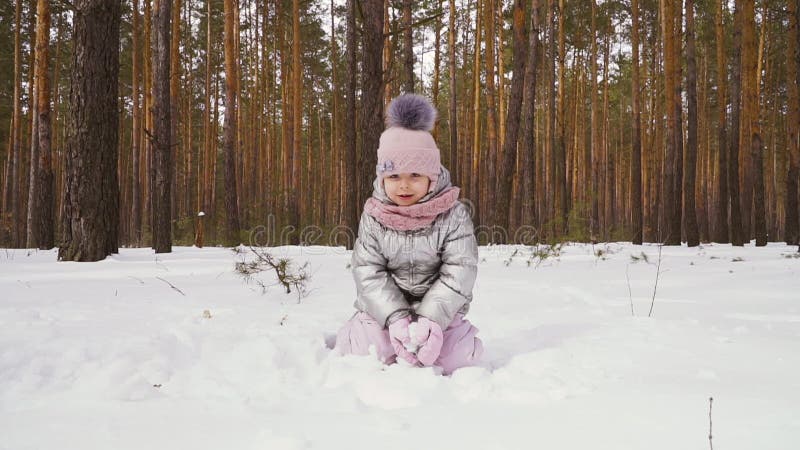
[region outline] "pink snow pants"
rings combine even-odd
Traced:
[[[396,362],[396,355],[390,342],[388,330],[365,312],[358,312],[338,331],[335,348],[343,354],[368,355],[370,347],[374,346],[379,359],[388,364]],[[474,364],[481,356],[483,352],[483,346],[481,340],[476,337],[478,330],[461,314],[457,314],[453,321],[443,332],[443,344],[441,353],[434,365],[441,367],[446,375],[459,368]]]

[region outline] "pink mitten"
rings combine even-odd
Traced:
[[[412,341],[419,343],[419,349],[416,354],[419,362],[426,366],[430,366],[436,361],[440,354],[443,343],[443,332],[440,326],[436,323],[424,317],[419,317],[415,330],[415,335]]]
[[[411,322],[409,316],[393,321],[388,327],[390,341],[393,348],[398,357],[403,359],[412,365],[417,365],[418,361],[415,354],[406,349],[411,343],[409,332],[409,326]]]

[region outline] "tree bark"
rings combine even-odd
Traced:
[[[180,218],[182,208],[179,208],[178,200],[184,199],[179,188],[184,184],[178,184],[180,174],[184,180],[190,173],[191,165],[184,165],[184,170],[179,169],[177,162],[186,158],[184,147],[180,140],[181,133],[179,131],[181,115],[180,107],[181,91],[181,61],[179,53],[180,43],[180,32],[182,0],[173,0],[174,4],[170,6],[171,12],[171,34],[168,50],[170,54],[168,72],[169,70],[169,78],[170,134],[170,156],[171,176],[169,182],[172,186],[169,201],[171,205],[171,217]]]
[[[450,0],[449,5],[448,51],[449,79],[449,129],[450,143],[449,154],[450,168],[453,182],[456,184],[460,183],[459,176],[460,174],[458,160],[458,133],[457,104],[458,94],[456,82],[456,66],[455,43],[456,34],[455,7],[455,0]]]
[[[800,73],[798,69],[800,65],[800,31],[798,27],[800,8],[796,1],[790,0],[788,4],[788,44],[786,49],[787,67],[788,107],[788,136],[789,158],[788,171],[786,181],[785,218],[785,240],[788,245],[800,245],[800,213],[798,183],[800,179],[800,95],[798,95],[798,84],[800,84]]]
[[[508,231],[510,206],[513,175],[517,154],[517,145],[519,134],[524,85],[525,61],[528,51],[528,36],[526,32],[525,4],[524,0],[515,0],[513,8],[513,75],[506,124],[506,134],[502,156],[502,163],[499,168],[499,175],[497,183],[497,195],[496,214],[497,226],[506,233],[501,233],[504,237]],[[496,242],[502,244],[507,242]]]
[[[569,195],[567,188],[567,159],[566,154],[567,144],[566,139],[567,129],[566,104],[565,100],[566,86],[566,55],[565,32],[564,0],[559,0],[558,13],[558,79],[558,91],[557,130],[558,136],[556,156],[557,188],[558,209],[560,228],[557,232],[565,232],[568,228]]]
[[[54,247],[54,177],[52,167],[51,114],[49,72],[49,40],[51,21],[50,7],[49,0],[39,0],[37,8],[36,78],[37,86],[37,122],[39,146],[39,175],[37,193],[33,220],[38,222],[35,241],[39,249],[50,249]]]
[[[589,95],[590,113],[590,131],[589,144],[586,148],[589,155],[589,168],[587,168],[587,178],[592,181],[585,180],[591,188],[589,194],[591,206],[589,225],[590,238],[592,242],[596,241],[600,232],[599,223],[599,197],[601,193],[600,188],[600,140],[598,134],[598,124],[597,73],[597,28],[596,24],[597,8],[596,0],[590,0],[591,5],[590,56],[590,91]]]
[[[359,198],[359,185],[357,181],[357,173],[356,110],[356,80],[357,72],[356,49],[356,39],[355,0],[347,0],[347,22],[345,52],[347,68],[347,77],[345,83],[345,119],[343,124],[344,130],[344,154],[343,175],[347,188],[344,192],[344,224],[354,238],[358,228],[359,214],[357,207]],[[352,248],[355,239],[348,239],[348,248]]]
[[[795,3],[795,21],[794,48],[795,72],[794,74],[796,85],[800,86],[800,4]],[[796,96],[793,107],[797,114],[797,117],[800,118],[800,102]],[[800,149],[800,134],[799,136],[796,129],[793,137],[796,141],[795,149]],[[797,251],[800,252],[800,245]]]
[[[39,0],[37,4],[36,21],[36,49],[34,73],[35,95],[34,115],[31,144],[30,186],[28,193],[28,224],[27,247],[37,247],[44,250],[54,248],[53,225],[53,174],[51,162],[51,143],[49,63],[50,55],[50,2],[46,0]]]
[[[239,245],[239,233],[240,229],[238,199],[236,181],[237,174],[236,167],[237,137],[238,133],[237,95],[236,88],[238,76],[237,63],[239,57],[235,53],[235,22],[239,22],[235,12],[235,0],[224,0],[224,14],[225,18],[224,27],[225,87],[224,138],[225,170],[225,197],[227,221],[227,238],[228,244]]]
[[[72,69],[66,167],[67,178],[64,235],[59,251],[59,261],[97,261],[118,250],[119,190],[117,179],[118,137],[118,97],[120,0],[77,0],[75,4]]]
[[[303,111],[302,104],[303,70],[301,59],[301,52],[302,40],[300,32],[300,16],[301,12],[299,0],[293,0],[292,21],[292,115],[292,150],[293,154],[292,163],[292,184],[291,197],[292,201],[291,216],[291,224],[299,228],[305,219],[300,212],[306,208],[301,208],[302,203],[298,197],[307,191],[301,190],[302,144],[302,125]],[[299,233],[293,233],[290,244],[299,244]]]
[[[382,52],[384,43],[383,36],[383,29],[384,21],[382,0],[366,0],[362,2],[363,14],[363,50],[362,85],[362,106],[363,112],[361,118],[362,139],[358,167],[359,199],[358,203],[362,204],[370,195],[374,178],[376,173],[377,155],[376,151],[383,128],[383,87]]]
[[[153,155],[152,139],[153,125],[153,92],[152,49],[152,0],[144,0],[143,33],[144,41],[143,49],[144,105],[143,109],[144,115],[144,127],[146,138],[143,139],[144,147],[143,162],[141,170],[144,174],[142,195],[144,200],[143,215],[146,221],[146,226],[152,234],[152,228],[154,220],[153,213],[153,196],[151,192],[154,186]]]
[[[680,245],[683,238],[682,234],[683,214],[682,202],[683,190],[683,146],[684,142],[683,133],[682,81],[683,77],[682,63],[683,59],[682,44],[682,15],[683,9],[680,1],[677,5],[673,4],[672,35],[674,41],[672,61],[674,65],[672,107],[674,111],[675,131],[673,137],[675,150],[672,161],[674,168],[673,193],[672,199],[674,203],[671,209],[676,213],[666,217],[672,222],[670,228],[676,236],[670,245]]]
[[[154,118],[152,142],[153,154],[152,178],[155,182],[151,191],[153,208],[152,245],[156,253],[170,253],[172,244],[171,233],[172,212],[171,207],[172,177],[171,110],[170,85],[170,55],[172,0],[159,0],[155,11],[152,44],[152,60],[154,105],[153,112]]]
[[[482,124],[480,99],[481,95],[481,38],[483,26],[483,16],[481,12],[481,5],[483,0],[477,0],[476,5],[476,21],[475,36],[473,45],[472,84],[472,114],[471,118],[472,124],[472,144],[467,153],[467,166],[469,170],[469,176],[465,178],[465,184],[464,189],[470,199],[474,202],[475,214],[480,224],[486,223],[487,218],[484,214],[486,196],[483,193],[483,187],[480,183],[480,172],[481,138]]]
[[[754,0],[744,0],[742,14],[742,61],[743,109],[745,113],[743,138],[749,152],[744,152],[745,168],[745,179],[742,202],[743,217],[748,224],[752,218],[751,226],[745,226],[745,229],[755,236],[756,246],[766,246],[766,217],[764,201],[763,158],[762,140],[759,123],[759,78],[758,49],[756,39],[755,8]]]
[[[688,131],[687,146],[684,161],[685,167],[683,177],[683,196],[684,216],[687,244],[690,248],[699,245],[699,236],[695,198],[695,187],[697,152],[698,143],[697,132],[698,117],[697,108],[697,77],[694,30],[694,0],[686,0],[685,6],[686,12],[686,26],[687,80],[688,118]]]
[[[754,53],[755,49],[755,35],[754,4],[753,0],[744,0],[737,2],[739,9],[740,25],[739,29],[741,38],[740,43],[740,89],[741,103],[739,165],[739,190],[743,239],[746,244],[753,236],[753,225],[752,221],[754,176],[751,146],[751,120],[753,104],[752,91],[755,87],[755,71],[756,57]]]
[[[402,88],[405,93],[414,93],[414,63],[413,40],[412,13],[412,0],[403,0],[402,5],[403,48],[403,65],[402,69],[403,79]]]
[[[631,31],[632,43],[632,97],[633,127],[631,163],[631,189],[632,239],[633,244],[639,245],[643,244],[643,215],[642,192],[641,127],[641,116],[639,68],[639,0],[632,0],[631,5],[632,27]]]
[[[734,49],[731,70],[730,96],[731,102],[731,111],[730,148],[728,160],[728,184],[730,195],[730,225],[731,243],[736,246],[743,246],[745,237],[742,232],[742,212],[739,194],[739,164],[741,120],[741,60],[742,42],[741,0],[736,0],[735,4],[733,29],[734,37]]]
[[[211,29],[211,0],[206,0],[206,46],[205,57],[206,67],[204,97],[205,95],[204,116],[203,175],[202,189],[203,195],[201,210],[207,214],[210,212],[211,204],[211,180],[212,168],[215,164],[215,160],[212,156],[212,131],[214,127],[212,126],[211,101],[212,96],[211,83],[212,34]]]
[[[521,116],[522,128],[521,145],[519,149],[521,153],[522,179],[517,181],[522,182],[521,191],[521,225],[526,227],[533,226],[535,222],[535,212],[534,208],[535,188],[534,180],[537,176],[536,157],[535,107],[538,69],[539,63],[538,58],[539,36],[539,0],[532,0],[530,14],[530,28],[528,32],[528,42],[524,73],[523,104]],[[533,242],[520,242],[529,245]]]
[[[483,158],[483,180],[481,184],[484,188],[485,198],[483,211],[484,217],[493,217],[492,211],[495,204],[495,190],[486,183],[496,172],[497,150],[497,123],[495,77],[495,53],[494,49],[496,37],[495,26],[495,0],[484,0],[484,22],[485,50],[486,90],[485,94],[487,113],[486,122],[487,140],[484,154],[489,157]]]
[[[131,139],[132,171],[131,226],[131,237],[134,245],[138,246],[141,241],[141,184],[140,161],[141,128],[140,87],[141,68],[140,63],[141,58],[139,0],[133,0],[132,23],[132,124]]]
[[[12,107],[12,120],[13,124],[12,133],[12,154],[10,158],[10,179],[6,182],[10,184],[10,188],[6,189],[7,205],[10,204],[11,245],[13,247],[19,247],[22,243],[21,235],[22,229],[18,226],[22,212],[21,203],[20,181],[22,169],[22,133],[21,86],[22,65],[21,48],[21,17],[22,5],[21,0],[17,0],[15,8],[14,57],[14,81]]]
[[[550,227],[546,231],[553,236],[557,236],[557,204],[560,193],[558,188],[559,184],[558,179],[558,152],[556,98],[557,93],[556,62],[557,56],[556,13],[556,0],[548,0],[548,54],[546,58],[548,75],[547,92],[548,130],[547,134],[549,154],[547,165],[548,174],[546,198],[547,198],[547,208],[545,219],[550,223]]]
[[[716,41],[717,78],[718,95],[717,99],[718,109],[718,150],[717,173],[717,188],[718,192],[713,241],[721,243],[730,242],[730,229],[728,223],[728,218],[730,195],[728,181],[728,155],[729,149],[727,143],[727,103],[726,92],[728,71],[726,62],[725,41],[723,22],[725,3],[721,0],[717,0],[715,21]]]
[[[443,0],[438,0],[436,12],[437,16],[435,19],[434,32],[435,36],[434,45],[434,73],[432,83],[432,102],[435,108],[439,109],[439,98],[441,79],[441,33],[442,23],[440,15],[442,14],[442,4]],[[438,128],[435,124],[432,134],[436,141],[438,137]]]

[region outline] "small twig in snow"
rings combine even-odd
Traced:
[[[709,441],[710,449],[713,450],[712,433],[712,411],[713,397],[709,397],[709,433],[708,437]]]
[[[160,277],[154,277],[168,284],[171,288],[175,290],[184,296],[186,296],[186,294],[178,288],[172,284],[168,281]]]
[[[660,267],[662,259],[662,255],[663,243],[659,244],[659,248],[657,268],[656,277],[654,287],[653,296],[651,302],[650,310],[647,317],[651,317],[653,311],[654,303],[656,295],[658,281],[660,273]]]
[[[129,276],[129,278],[131,278],[137,281],[142,285],[146,284],[145,283],[142,279],[132,276]]]
[[[633,306],[632,294],[629,275],[629,271],[630,263],[626,266],[626,276],[627,284],[629,292],[629,296],[631,308],[631,312],[632,316],[635,316],[634,305]]]

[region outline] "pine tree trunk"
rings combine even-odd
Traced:
[[[342,176],[340,170],[342,159],[338,138],[339,110],[340,87],[338,77],[339,58],[335,25],[335,1],[331,0],[331,18],[331,31],[330,42],[331,64],[332,68],[331,75],[330,126],[330,148],[332,160],[330,166],[331,174],[328,185],[325,187],[327,196],[324,205],[328,215],[326,223],[334,225],[341,223],[339,215],[340,211],[339,204],[336,200],[342,195],[338,187]]]
[[[609,85],[609,70],[610,42],[609,40],[610,30],[606,29],[603,48],[603,99],[602,114],[600,123],[601,127],[599,131],[600,135],[601,173],[600,177],[601,195],[599,195],[602,214],[601,227],[603,241],[609,241],[611,229],[613,228],[613,157],[610,153],[611,142],[608,135]]]
[[[346,49],[347,78],[345,84],[345,119],[343,124],[344,128],[344,153],[343,178],[348,186],[343,191],[345,208],[343,213],[344,219],[343,223],[355,238],[359,220],[358,201],[360,197],[358,193],[359,185],[356,178],[358,174],[357,170],[356,133],[356,86],[357,66],[356,55],[356,23],[355,19],[356,11],[355,0],[347,0],[347,12]],[[348,248],[352,248],[355,240],[347,240]]]
[[[641,127],[641,116],[639,68],[639,7],[638,0],[632,0],[631,6],[632,24],[631,34],[632,40],[632,106],[633,114],[631,168],[631,195],[632,239],[633,244],[641,245],[643,241],[643,219],[642,186]]]
[[[666,151],[665,155],[663,185],[662,189],[663,195],[663,222],[664,228],[659,239],[667,245],[679,245],[681,240],[680,220],[676,228],[673,218],[680,213],[675,209],[677,193],[675,188],[677,177],[675,162],[677,153],[678,121],[675,108],[675,85],[680,83],[676,76],[674,24],[674,6],[669,0],[662,0],[662,26],[664,62],[664,77],[665,107],[667,120],[666,135]]]
[[[307,191],[301,191],[302,145],[302,120],[303,116],[302,101],[302,92],[303,70],[301,59],[301,48],[302,44],[300,30],[300,16],[301,12],[299,0],[293,0],[292,21],[292,116],[293,123],[292,128],[292,180],[291,199],[292,203],[290,219],[290,223],[299,228],[305,219],[304,214],[300,213],[302,203],[298,197]],[[290,243],[299,244],[299,233],[292,233]]]
[[[456,81],[456,58],[455,53],[456,25],[455,16],[456,12],[455,7],[455,0],[450,0],[449,5],[448,51],[449,79],[449,130],[450,140],[449,157],[451,174],[454,185],[460,183],[460,173],[458,165],[458,136],[457,103],[458,95]]]
[[[203,141],[203,170],[201,190],[202,192],[202,199],[199,209],[206,214],[209,210],[210,204],[210,182],[212,158],[211,155],[211,133],[212,129],[211,118],[211,49],[211,0],[206,0],[206,37],[205,60],[206,65],[205,76],[204,99],[204,109],[203,126],[204,130]]]
[[[682,200],[683,194],[683,119],[682,94],[682,63],[683,59],[682,48],[682,15],[683,9],[680,1],[677,6],[673,4],[672,32],[673,44],[673,55],[672,59],[674,63],[673,88],[674,92],[672,97],[675,123],[674,146],[675,151],[673,157],[672,163],[674,167],[673,194],[673,203],[672,210],[676,213],[667,217],[672,222],[670,228],[676,237],[670,245],[680,245],[683,238],[682,232],[683,216]]]
[[[8,138],[6,150],[6,157],[3,171],[2,188],[2,198],[0,198],[0,241],[5,243],[8,239],[5,234],[6,229],[5,225],[6,213],[9,209],[11,202],[10,195],[11,183],[10,185],[11,173],[11,165],[13,161],[13,134],[14,130],[13,115],[12,111],[12,118],[9,122]]]
[[[497,225],[507,233],[509,229],[509,209],[511,200],[513,176],[517,153],[517,144],[519,137],[524,86],[525,60],[528,53],[528,36],[526,32],[525,4],[523,0],[515,0],[513,8],[513,75],[506,124],[506,134],[502,156],[502,163],[498,169],[496,216]],[[496,242],[502,244],[507,242]]]
[[[504,145],[504,140],[506,132],[506,103],[505,50],[506,46],[505,37],[504,1],[496,2],[495,21],[501,26],[497,32],[498,38],[497,65],[497,74],[498,83],[497,88],[498,96],[498,112],[497,116],[498,130],[497,151],[495,168],[502,160],[501,152]]]
[[[140,63],[141,57],[139,4],[139,0],[133,0],[132,23],[132,126],[131,137],[132,171],[131,226],[133,246],[138,246],[141,242],[141,179],[140,166],[141,120],[140,95],[139,91],[141,70]]]
[[[118,92],[120,25],[120,0],[78,0],[75,4],[72,71],[66,166],[67,176],[64,234],[59,251],[59,261],[97,261],[118,250],[119,190],[117,179],[118,135]]]
[[[40,249],[49,249],[54,247],[54,177],[52,167],[51,110],[50,99],[49,68],[49,41],[51,18],[49,0],[39,0],[37,9],[36,79],[37,85],[37,120],[39,143],[39,176],[37,194],[35,205],[34,221],[38,221],[36,241]]]
[[[171,209],[172,173],[171,155],[172,151],[171,134],[170,62],[171,18],[172,0],[159,0],[153,18],[154,22],[152,44],[153,93],[154,101],[153,113],[154,117],[152,142],[153,154],[152,178],[155,182],[151,191],[153,208],[152,245],[156,253],[170,253],[172,244],[171,231],[172,213]]]
[[[601,193],[600,188],[600,140],[598,136],[598,125],[597,74],[597,28],[596,24],[597,8],[596,0],[591,0],[590,61],[590,91],[589,95],[590,113],[590,131],[589,144],[586,148],[589,156],[586,182],[591,188],[589,193],[591,206],[590,217],[590,238],[593,243],[597,240],[600,232],[599,225],[599,197]]]
[[[740,135],[742,123],[741,112],[741,92],[742,80],[741,74],[742,70],[741,63],[742,41],[741,0],[736,0],[735,4],[733,29],[734,37],[734,49],[731,71],[730,95],[731,103],[731,124],[729,145],[730,151],[728,157],[728,184],[730,195],[730,225],[731,243],[736,246],[743,246],[745,238],[742,229],[742,212],[739,195],[739,169]]]
[[[743,209],[743,216],[748,224],[752,216],[752,223],[744,229],[751,230],[749,235],[755,235],[756,246],[766,246],[766,215],[764,202],[763,155],[762,141],[759,123],[759,66],[758,49],[756,41],[755,7],[754,0],[744,0],[742,15],[742,50],[743,108],[745,116],[744,123],[743,143],[749,151],[746,155],[745,181],[742,201]]]
[[[153,217],[153,196],[151,192],[154,184],[153,158],[152,136],[153,128],[153,102],[152,41],[152,0],[144,0],[144,10],[143,31],[144,41],[143,49],[144,105],[144,127],[146,138],[143,139],[144,147],[143,162],[141,170],[144,175],[143,182],[144,187],[142,191],[144,202],[143,215],[146,220],[146,227],[152,235]]]
[[[800,85],[800,73],[798,69],[800,65],[800,31],[798,27],[800,12],[797,1],[789,0],[788,5],[788,20],[789,24],[788,37],[788,44],[786,49],[787,67],[788,107],[789,114],[787,122],[788,126],[788,142],[789,158],[788,171],[786,181],[785,218],[785,240],[788,245],[800,245],[800,213],[798,183],[800,179],[800,95],[798,95],[798,85]]]
[[[481,37],[483,30],[483,17],[481,13],[481,5],[483,0],[477,0],[476,5],[476,25],[473,49],[472,80],[472,114],[471,118],[472,126],[472,144],[468,152],[467,162],[469,169],[469,176],[465,178],[465,184],[464,188],[468,196],[473,202],[475,209],[474,213],[479,223],[485,224],[488,218],[484,215],[486,195],[483,195],[479,172],[481,151],[481,122],[481,105],[480,101],[481,95]]]
[[[566,63],[565,26],[564,0],[559,0],[558,13],[559,20],[558,29],[558,79],[558,101],[557,120],[558,138],[556,155],[557,187],[558,211],[560,227],[558,232],[565,233],[568,228],[569,195],[567,188],[568,184],[567,179],[566,153],[567,145],[566,139],[567,129],[566,105],[565,101]]]
[[[402,69],[403,79],[402,88],[405,93],[414,93],[414,63],[413,40],[412,15],[412,0],[403,0],[402,5],[402,21],[401,25],[403,28],[403,65]]]
[[[280,81],[281,103],[282,108],[281,115],[281,157],[282,193],[283,200],[282,211],[283,221],[285,225],[291,224],[294,216],[292,209],[292,197],[293,151],[292,145],[293,123],[289,88],[291,84],[290,75],[290,63],[287,59],[287,44],[288,38],[284,27],[285,15],[282,11],[282,1],[277,1],[276,7],[277,32],[279,36]]]
[[[717,0],[715,8],[716,55],[717,69],[717,89],[718,121],[717,125],[718,137],[717,184],[718,193],[714,228],[714,242],[727,243],[731,240],[728,218],[730,195],[728,181],[728,157],[729,149],[727,143],[727,101],[726,92],[728,71],[726,61],[724,28],[723,20],[725,7],[723,0]]]
[[[383,90],[384,100],[384,104],[388,105],[396,94],[394,89],[398,81],[393,78],[400,78],[401,87],[405,84],[404,80],[406,71],[405,67],[400,67],[400,75],[393,75],[394,68],[395,48],[395,42],[396,38],[392,33],[392,28],[397,21],[395,17],[394,23],[389,15],[390,4],[390,0],[384,0],[384,7],[383,11],[384,17],[384,42],[382,58],[382,70],[387,76],[386,84]]]
[[[698,115],[697,110],[697,76],[695,50],[694,25],[694,0],[686,0],[685,6],[686,12],[686,32],[687,74],[688,121],[688,134],[687,147],[684,162],[683,196],[684,216],[687,243],[689,247],[699,246],[699,237],[695,199],[695,182],[698,141],[697,134]]]
[[[17,0],[15,8],[14,57],[14,82],[12,106],[13,111],[12,148],[12,154],[10,158],[10,178],[8,182],[11,188],[6,190],[7,206],[10,202],[11,243],[11,247],[20,247],[22,242],[21,235],[21,229],[18,225],[22,210],[21,205],[20,178],[22,170],[22,133],[21,88],[22,61],[21,52],[21,13],[22,7],[21,0]]]
[[[532,0],[530,15],[530,28],[528,32],[528,41],[524,75],[523,102],[521,117],[521,145],[519,149],[521,153],[522,177],[517,181],[521,183],[521,226],[531,227],[535,222],[534,199],[536,194],[534,180],[537,174],[536,157],[536,137],[535,126],[536,122],[535,111],[537,81],[539,61],[538,55],[539,39],[539,0]],[[530,246],[534,242],[519,242]]]
[[[739,189],[743,239],[745,243],[749,242],[753,236],[753,225],[752,221],[753,207],[753,190],[754,178],[751,148],[751,120],[753,104],[752,91],[755,87],[755,37],[754,4],[753,0],[744,0],[737,3],[739,7],[741,43],[740,48],[740,88],[741,104],[739,162]]]
[[[484,217],[493,217],[492,211],[495,204],[495,190],[488,186],[486,182],[496,173],[497,135],[497,123],[495,77],[495,54],[494,50],[496,37],[495,26],[495,0],[484,0],[485,57],[486,83],[486,90],[485,94],[487,113],[486,120],[487,140],[484,155],[488,156],[481,159],[484,163],[482,167],[483,171],[481,184],[484,188],[485,198],[483,211]]]
[[[36,237],[38,234],[38,220],[35,220],[35,214],[37,197],[39,173],[39,162],[38,115],[37,110],[38,104],[35,100],[38,95],[38,90],[37,81],[34,76],[33,81],[32,94],[30,97],[33,101],[32,107],[29,112],[31,117],[30,144],[28,175],[26,182],[28,189],[26,207],[26,219],[24,222],[26,228],[26,232],[24,242],[24,247],[31,248],[37,246]],[[35,64],[32,64],[33,69],[31,73],[35,72]],[[35,57],[35,48],[33,52]]]
[[[28,200],[27,248],[36,247],[45,250],[53,248],[53,176],[51,158],[50,86],[49,82],[50,4],[49,0],[38,0],[37,4],[36,21],[36,38],[34,73],[33,125],[31,139],[31,158]]]
[[[173,0],[175,4],[171,5],[171,39],[169,48],[170,56],[169,77],[170,129],[170,155],[171,189],[171,194],[169,199],[171,206],[171,217],[180,218],[183,208],[179,208],[178,200],[185,198],[181,191],[186,189],[179,189],[184,183],[178,184],[179,174],[186,178],[188,166],[184,166],[184,170],[180,170],[177,164],[178,161],[185,160],[186,155],[181,141],[179,132],[181,113],[180,109],[181,89],[181,62],[179,54],[180,40],[180,29],[182,4],[181,0]]]
[[[358,165],[358,204],[362,204],[370,195],[375,174],[375,169],[377,162],[377,155],[376,151],[383,128],[383,87],[382,53],[384,42],[383,37],[384,17],[382,0],[366,0],[362,2],[363,18],[363,48],[362,87],[362,106],[363,112],[361,118],[362,139]]]
[[[438,0],[434,29],[435,36],[434,47],[434,72],[432,82],[432,102],[435,108],[439,111],[439,99],[441,79],[441,31],[442,25],[441,21],[442,7],[443,0]],[[432,133],[435,140],[437,140],[439,135],[437,123],[435,124]]]
[[[546,219],[551,224],[548,231],[555,237],[557,232],[556,213],[557,204],[560,193],[558,189],[558,152],[556,98],[556,69],[557,47],[556,42],[557,38],[556,29],[556,0],[548,0],[548,56],[546,57],[548,74],[548,104],[547,108],[548,114],[548,146],[549,151],[548,166],[549,176],[547,186],[547,208]]]
[[[238,77],[237,62],[239,57],[235,54],[235,22],[239,22],[235,12],[235,0],[224,0],[224,14],[225,18],[224,27],[225,85],[224,149],[225,159],[225,198],[227,222],[227,244],[239,244],[239,233],[240,229],[238,199],[236,185],[237,179],[236,162],[238,126],[236,81]]]

